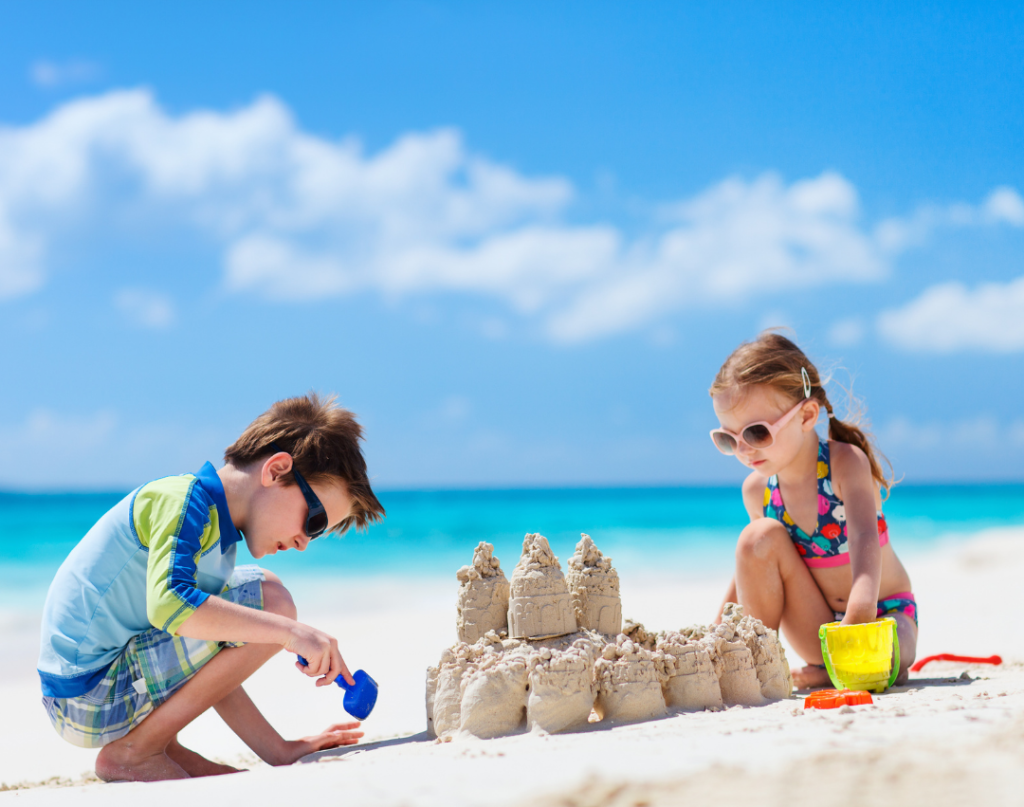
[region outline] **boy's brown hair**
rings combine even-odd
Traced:
[[[249,425],[242,434],[225,452],[224,461],[240,468],[275,453],[274,443],[292,456],[294,468],[310,483],[343,482],[352,501],[352,510],[348,518],[329,528],[330,532],[343,533],[352,526],[363,530],[372,522],[379,522],[385,515],[384,509],[372,491],[368,477],[366,464],[359,443],[362,438],[362,430],[353,413],[336,405],[334,395],[323,397],[314,391],[304,396],[278,401]],[[295,484],[294,475],[290,472],[281,478],[287,486]]]

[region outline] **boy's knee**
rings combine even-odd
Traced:
[[[783,525],[774,519],[766,518],[761,518],[747,525],[741,533],[737,543],[736,554],[737,561],[750,560],[763,560],[770,556],[778,542],[783,539],[788,540],[788,534]]]
[[[262,584],[264,611],[281,615],[294,620],[297,615],[297,610],[292,597],[290,593],[277,576],[267,572],[266,577]]]

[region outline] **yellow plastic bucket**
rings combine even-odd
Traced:
[[[837,688],[842,689],[882,692],[894,683],[899,670],[899,646],[896,622],[892,617],[883,617],[869,623],[850,625],[843,625],[838,622],[824,624],[819,629],[823,659],[830,678]]]

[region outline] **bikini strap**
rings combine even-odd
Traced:
[[[817,484],[818,494],[830,500],[837,502],[839,501],[834,491],[831,476],[831,463],[829,443],[827,439],[824,440],[819,438],[819,443],[817,477]]]

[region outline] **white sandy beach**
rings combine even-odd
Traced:
[[[257,762],[215,715],[205,716],[181,735],[183,743],[212,758],[252,768],[241,775],[167,783],[106,785],[81,781],[96,754],[66,745],[51,729],[40,706],[35,671],[37,616],[9,610],[0,615],[5,651],[0,667],[0,783],[31,786],[0,792],[0,804],[114,804],[181,799],[232,804],[329,798],[362,805],[617,805],[703,803],[818,804],[913,803],[1019,803],[1024,789],[1024,634],[1015,621],[1024,569],[1024,530],[994,530],[974,536],[968,543],[909,560],[922,620],[918,657],[941,652],[1004,657],[1001,668],[932,663],[906,686],[877,697],[874,705],[826,712],[804,711],[800,697],[762,707],[679,715],[652,722],[553,736],[522,735],[494,740],[437,743],[424,739],[424,671],[454,639],[456,578],[412,584],[375,581],[329,592],[310,583],[295,592],[301,618],[337,634],[349,665],[367,668],[382,687],[377,708],[365,725],[365,744],[318,755],[290,768],[274,769]],[[338,688],[316,689],[281,655],[257,674],[247,688],[268,717],[285,735],[301,736],[345,718]],[[727,582],[721,574],[705,579],[631,576],[622,578],[624,614],[657,631],[709,620]]]

